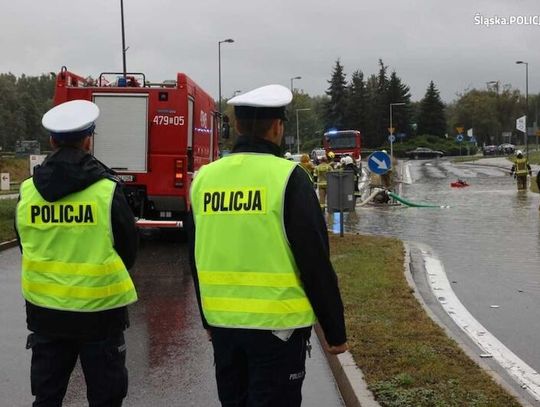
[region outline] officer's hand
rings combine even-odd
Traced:
[[[335,346],[326,344],[326,351],[330,353],[331,354],[336,355],[341,354],[347,351],[348,349],[348,345],[346,341],[344,344],[338,345]]]

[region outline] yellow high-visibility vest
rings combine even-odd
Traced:
[[[194,180],[191,190],[191,199],[196,228],[195,255],[203,313],[210,326],[237,328],[272,329],[289,329],[313,325],[316,320],[314,312],[302,286],[297,267],[286,237],[283,218],[285,188],[290,175],[297,164],[269,154],[235,153],[203,167]]]
[[[527,163],[527,159],[525,158],[516,158],[515,162],[516,170],[515,172],[518,176],[522,175],[526,175],[528,172]]]
[[[135,302],[137,295],[131,278],[121,258],[114,249],[110,211],[116,183],[108,179],[102,179],[82,191],[74,193],[54,202],[45,201],[37,190],[31,178],[21,184],[16,216],[17,228],[23,249],[22,262],[22,292],[25,299],[33,304],[47,308],[70,311],[91,312],[117,308]]]

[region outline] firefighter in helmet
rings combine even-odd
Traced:
[[[526,190],[527,186],[527,175],[532,176],[531,168],[526,157],[524,157],[521,150],[516,150],[516,158],[510,172],[512,176],[513,175],[517,182],[517,188],[519,191]]]
[[[128,325],[127,305],[137,301],[137,293],[127,270],[134,265],[138,242],[134,218],[118,180],[111,171],[90,154],[95,125],[100,110],[94,103],[84,100],[77,100],[60,104],[43,115],[42,124],[51,134],[50,140],[53,151],[40,166],[35,167],[33,177],[22,182],[16,213],[16,230],[22,254],[22,292],[26,302],[27,327],[32,332],[27,338],[27,348],[32,350],[31,373],[31,386],[36,406],[61,406],[73,368],[79,357],[87,386],[87,396],[90,406],[120,406],[127,393],[126,347],[124,339],[124,331]]]
[[[336,276],[329,259],[327,228],[309,177],[299,165],[281,158],[280,147],[286,119],[285,108],[292,100],[292,92],[282,85],[268,85],[237,96],[228,101],[234,108],[239,136],[231,155],[207,165],[200,170],[191,187],[193,219],[189,220],[193,275],[204,327],[209,330],[213,348],[219,399],[223,405],[300,406],[302,385],[305,374],[305,361],[312,325],[318,319],[326,338],[326,350],[337,355],[347,349],[342,303]]]
[[[322,156],[319,164],[315,168],[315,173],[317,177],[317,182],[316,182],[318,189],[318,193],[320,205],[323,210],[326,208],[327,186],[327,173],[332,171],[332,167],[328,162],[327,156]]]

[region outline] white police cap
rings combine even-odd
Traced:
[[[263,86],[237,96],[229,100],[228,104],[235,106],[264,107],[280,107],[288,105],[292,100],[293,96],[291,92],[287,87],[281,85],[273,84],[271,85]]]
[[[282,119],[286,119],[285,112],[285,106],[289,104],[292,100],[293,96],[291,92],[287,87],[281,85],[274,84],[260,87],[230,99],[227,103],[235,107],[235,114],[238,118],[245,119],[272,119],[277,118]]]
[[[51,132],[51,137],[63,139],[75,139],[82,138],[87,135],[95,126],[95,121],[99,115],[99,109],[97,105],[87,100],[75,100],[63,103],[54,107],[44,114],[42,120],[42,124],[44,128]]]

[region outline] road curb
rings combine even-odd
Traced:
[[[346,407],[380,407],[380,403],[376,402],[372,393],[368,388],[362,372],[355,362],[350,351],[339,355],[333,355],[323,350],[323,352],[327,360]],[[325,343],[324,333],[318,323],[314,329],[321,343]]]
[[[511,377],[505,380],[497,369],[490,365],[478,355],[480,354],[473,343],[469,343],[457,334],[434,312],[421,294],[417,286],[413,276],[412,269],[413,265],[410,246],[416,244],[403,241],[404,251],[404,273],[407,282],[412,291],[413,295],[422,307],[426,313],[438,326],[442,328],[446,335],[450,338],[454,340],[461,350],[497,383],[510,394],[514,396],[521,405],[525,407],[532,407],[538,405],[522,394],[509,384],[508,380],[514,381]],[[500,369],[500,365],[496,364]]]
[[[0,242],[0,251],[6,250],[13,247],[17,246],[17,240],[15,239],[4,242]]]

